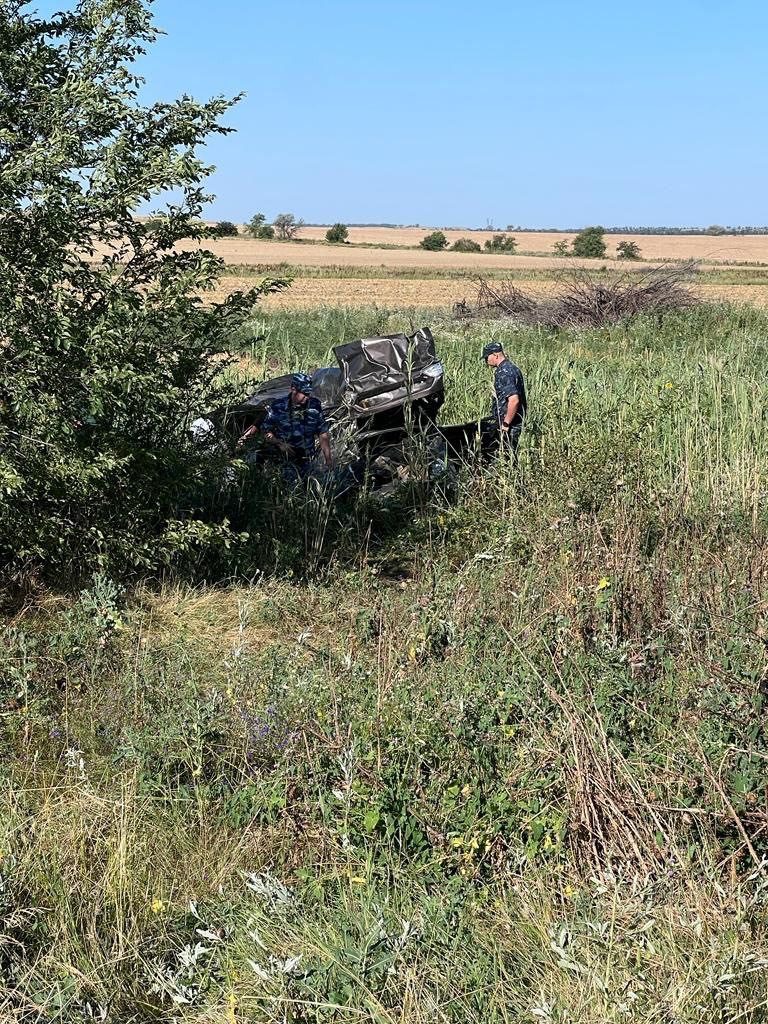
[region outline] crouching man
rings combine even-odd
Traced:
[[[273,402],[261,427],[265,440],[277,446],[284,455],[295,476],[302,478],[307,475],[319,444],[326,466],[332,469],[332,458],[328,426],[319,401],[312,396],[312,382],[309,374],[298,372],[292,375],[290,391],[286,397]],[[241,445],[259,429],[253,425],[240,438]]]

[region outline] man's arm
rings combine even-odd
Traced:
[[[501,425],[502,430],[509,430],[517,414],[520,404],[520,395],[514,394],[509,397],[503,419]]]
[[[329,435],[328,431],[318,434],[318,442],[326,464],[329,469],[332,465],[332,456]]]

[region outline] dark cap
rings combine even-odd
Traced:
[[[503,352],[503,346],[498,342],[489,342],[482,348],[482,359],[486,360],[490,355]]]
[[[291,376],[291,387],[297,391],[307,395],[311,395],[313,390],[311,377],[309,374],[302,372],[297,372]]]

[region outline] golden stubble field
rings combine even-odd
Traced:
[[[263,299],[265,309],[379,306],[385,308],[408,308],[415,307],[448,309],[456,302],[462,299],[472,300],[476,293],[476,285],[470,280],[435,278],[406,279],[398,278],[297,278],[288,290]],[[768,307],[768,287],[756,285],[696,284],[693,289],[702,299],[710,301],[724,300],[739,303],[743,302]],[[231,275],[223,278],[215,296],[221,298],[235,290],[253,287],[254,278]],[[525,280],[519,282],[519,286],[536,297],[552,291],[556,286],[552,281]]]

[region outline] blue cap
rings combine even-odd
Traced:
[[[490,342],[485,345],[482,350],[482,359],[486,360],[490,355],[503,352],[503,346],[498,342]]]
[[[302,372],[297,372],[291,376],[291,387],[300,392],[306,395],[311,395],[313,390],[312,379],[309,374]]]

